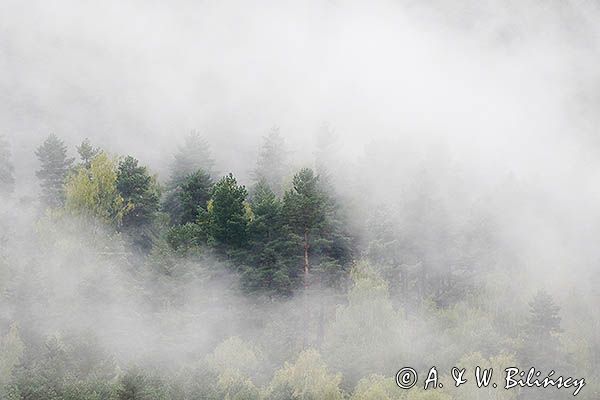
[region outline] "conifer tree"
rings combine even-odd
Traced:
[[[67,157],[67,145],[55,135],[52,133],[36,151],[36,155],[41,164],[41,168],[35,173],[40,181],[42,191],[41,196],[41,200],[44,205],[51,207],[60,207],[64,202],[64,186],[66,177],[74,160],[75,159]]]
[[[133,239],[134,243],[140,248],[147,251],[152,247],[152,232],[151,227],[159,208],[160,190],[155,178],[149,175],[146,167],[140,166],[138,160],[130,156],[128,156],[119,162],[116,183],[117,188],[126,205],[126,210],[123,216],[122,223],[122,230],[128,233]]]
[[[284,195],[284,211],[287,222],[297,235],[301,238],[303,254],[303,282],[305,289],[309,287],[309,276],[311,267],[310,262],[310,253],[313,236],[325,220],[324,199],[323,195],[319,187],[319,179],[311,169],[305,168],[297,173],[293,179],[293,188]]]
[[[282,194],[283,181],[288,171],[287,154],[285,147],[285,141],[281,135],[278,127],[274,127],[263,139],[263,143],[259,155],[256,168],[253,173],[256,182],[264,181],[272,189],[275,194],[280,195]]]
[[[77,151],[80,157],[82,165],[86,168],[90,168],[92,160],[99,154],[101,150],[97,147],[93,147],[90,142],[88,138],[85,138],[82,142],[80,146],[77,146]]]
[[[210,178],[214,175],[214,161],[211,156],[210,148],[206,140],[196,132],[191,132],[185,139],[184,145],[180,146],[171,166],[171,174],[164,200],[162,205],[163,211],[170,215],[170,221],[172,225],[182,224],[184,209],[182,202],[182,198],[188,196],[182,192],[182,186],[190,176],[201,170]]]
[[[520,357],[522,363],[526,366],[534,366],[537,368],[546,368],[558,370],[568,365],[568,360],[560,344],[559,336],[562,331],[560,326],[561,320],[559,315],[560,307],[556,305],[552,297],[545,290],[539,290],[529,304],[529,315],[524,328],[524,335]]]
[[[217,244],[234,247],[241,247],[246,241],[247,235],[248,213],[245,201],[247,194],[246,188],[242,185],[238,185],[234,176],[229,174],[218,181],[214,186],[212,192],[212,198],[208,208],[209,216],[209,230],[211,237],[215,240]]]
[[[194,131],[186,137],[183,145],[179,147],[178,151],[171,166],[171,186],[174,187],[178,185],[190,175],[201,169],[206,172],[211,177],[214,173],[213,169],[215,163],[211,156],[211,151],[208,142],[199,133]]]
[[[246,259],[250,265],[243,275],[243,283],[249,291],[260,290],[270,294],[283,295],[290,295],[298,272],[295,268],[299,259],[298,254],[293,251],[296,243],[292,241],[284,223],[282,212],[282,202],[271,189],[265,180],[260,180],[255,187],[251,203],[253,218],[249,225],[248,231],[249,241],[248,252]]]
[[[199,170],[187,177],[181,186],[179,193],[179,197],[181,208],[180,224],[193,223],[197,222],[201,210],[206,211],[207,205],[211,195],[211,190],[213,183],[209,174],[203,170]]]

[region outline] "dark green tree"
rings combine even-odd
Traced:
[[[263,143],[259,155],[256,167],[253,173],[256,182],[265,181],[276,195],[281,195],[282,191],[283,181],[289,169],[287,158],[288,153],[285,147],[285,141],[281,135],[278,127],[274,127],[263,139]]]
[[[253,218],[249,225],[248,231],[249,242],[248,246],[249,250],[246,259],[249,265],[243,275],[243,283],[248,291],[262,291],[269,294],[286,295],[291,294],[294,280],[298,275],[298,271],[294,269],[299,260],[298,255],[292,250],[298,245],[291,240],[287,227],[283,224],[282,202],[275,194],[265,180],[260,180],[255,187],[251,203]]]
[[[284,200],[284,211],[287,223],[292,229],[301,239],[303,255],[303,282],[305,289],[309,287],[309,276],[311,268],[311,244],[318,235],[318,231],[325,221],[325,208],[324,210],[325,199],[319,185],[319,178],[311,169],[305,168],[297,173],[293,179],[293,188],[285,193]]]
[[[209,214],[209,230],[210,236],[214,239],[217,244],[238,248],[245,244],[247,236],[248,213],[245,201],[247,195],[247,191],[245,187],[237,184],[235,177],[231,173],[219,180],[214,186],[212,192],[212,198],[208,208]]]
[[[183,145],[179,147],[178,152],[175,154],[173,163],[171,165],[171,174],[163,202],[162,208],[170,217],[170,221],[172,225],[180,224],[183,216],[182,191],[182,186],[191,175],[197,173],[200,169],[210,177],[214,176],[214,161],[211,156],[210,148],[206,140],[196,132],[192,132],[186,137]]]
[[[150,175],[146,167],[139,165],[138,160],[130,156],[128,156],[119,162],[116,186],[126,205],[126,210],[123,216],[121,227],[123,231],[127,232],[137,246],[142,249],[148,251],[152,245],[152,238],[154,235],[152,229],[153,223],[160,206],[160,189],[155,178]]]
[[[197,223],[201,211],[206,212],[208,201],[210,200],[213,183],[209,174],[203,170],[199,170],[190,175],[185,179],[178,192],[181,209],[180,224],[193,223]]]
[[[4,197],[8,196],[13,193],[15,185],[14,171],[14,167],[12,163],[11,157],[11,153],[9,144],[2,135],[0,138],[0,196]]]
[[[36,155],[42,167],[35,173],[40,181],[42,191],[41,196],[41,200],[44,205],[51,207],[58,207],[62,205],[64,201],[64,187],[65,179],[70,169],[74,159],[67,157],[67,145],[55,135],[52,133],[36,151]]]
[[[303,259],[302,266],[302,281],[306,298],[304,316],[306,325],[310,324],[309,287],[314,285],[341,286],[345,283],[345,274],[351,261],[350,240],[344,229],[345,225],[340,217],[340,212],[337,204],[329,194],[330,190],[322,187],[319,178],[311,169],[305,168],[300,171],[293,177],[293,188],[285,193],[284,200],[284,214],[287,225],[291,231],[290,242],[295,241],[301,245],[296,247],[296,253],[302,252]],[[323,339],[325,326],[325,302],[320,302],[318,311],[316,339],[318,346]],[[304,346],[309,345],[310,335],[307,329],[304,339]]]
[[[92,160],[101,152],[101,149],[97,147],[93,147],[90,142],[88,138],[85,138],[79,146],[77,146],[77,151],[81,159],[81,163],[85,168],[89,169],[91,165]]]

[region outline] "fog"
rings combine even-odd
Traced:
[[[133,364],[172,370],[218,356],[215,347],[232,337],[242,337],[258,354],[250,376],[258,387],[266,387],[285,360],[293,362],[305,347],[317,348],[333,372],[343,372],[342,389],[349,395],[364,372],[341,366],[358,351],[369,370],[390,377],[402,366],[454,365],[463,355],[481,351],[486,359],[507,353],[521,360],[519,349],[531,299],[544,289],[560,308],[562,344],[569,359],[567,374],[586,377],[590,382],[579,397],[595,398],[600,357],[598,276],[600,219],[599,105],[600,5],[591,1],[344,1],[331,0],[242,2],[238,1],[4,1],[0,2],[0,134],[9,142],[16,184],[12,197],[1,198],[2,257],[8,266],[0,289],[6,293],[0,306],[0,336],[17,322],[26,340],[37,343],[47,335],[90,332],[123,370]],[[131,251],[127,240],[101,225],[45,209],[37,200],[40,192],[35,151],[52,132],[64,141],[72,158],[84,137],[112,156],[132,155],[154,175],[168,194],[174,158],[190,132],[198,132],[207,140],[215,162],[215,180],[230,172],[251,191],[263,138],[277,126],[290,156],[283,189],[290,190],[293,175],[302,167],[314,168],[331,187],[342,210],[354,250],[336,287],[315,287],[305,296],[299,286],[282,298],[240,290],[245,278],[231,253],[172,254],[155,242],[150,258]],[[357,332],[352,347],[339,331],[355,329],[360,308],[347,308],[363,282],[348,272],[365,262],[372,264],[389,291],[390,306],[367,303],[391,321],[386,327],[396,342],[367,346],[369,333]],[[293,332],[313,329],[326,332],[310,346]],[[303,308],[325,309],[306,328]],[[413,284],[389,265],[401,272],[424,268]],[[454,296],[454,280],[476,289]],[[392,369],[373,360],[387,357],[397,360]],[[496,345],[477,342],[493,335]]]

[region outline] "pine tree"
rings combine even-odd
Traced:
[[[287,152],[285,148],[285,141],[281,135],[278,127],[274,127],[263,139],[262,147],[257,161],[257,165],[253,173],[256,182],[264,181],[272,189],[275,194],[280,195],[282,194],[283,181],[288,171],[287,156]]]
[[[530,309],[529,314],[524,330],[523,346],[520,353],[520,358],[524,366],[534,366],[539,369],[541,368],[558,369],[563,368],[567,365],[568,361],[560,343],[559,336],[562,331],[560,326],[561,320],[559,315],[560,307],[555,304],[553,299],[545,290],[541,290],[536,293],[533,299],[529,304]]]
[[[323,188],[318,176],[310,169],[304,168],[293,177],[293,188],[285,193],[284,200],[284,213],[287,225],[293,234],[289,238],[299,238],[303,255],[303,282],[305,297],[305,324],[310,324],[309,288],[315,283],[328,286],[341,285],[345,282],[344,275],[350,261],[350,240],[344,229],[343,221],[339,217],[338,205],[328,193],[330,188]],[[317,328],[317,345],[323,340],[325,324],[325,306],[322,301],[319,307],[319,314]],[[305,347],[309,344],[309,335],[307,330],[304,340]]]
[[[41,169],[35,174],[38,178],[42,189],[41,200],[44,205],[51,207],[60,207],[64,202],[64,188],[65,180],[74,159],[67,157],[67,148],[63,141],[52,133],[36,151],[36,155],[41,164]]]
[[[247,290],[252,291],[259,290],[270,294],[285,295],[290,295],[293,288],[293,283],[298,274],[295,268],[299,259],[292,249],[298,244],[291,241],[289,233],[283,223],[282,202],[271,189],[264,179],[257,183],[251,203],[253,218],[248,227],[249,247],[246,259],[249,266],[243,275],[243,283]]]
[[[92,161],[101,151],[100,148],[92,146],[88,138],[85,138],[82,142],[80,146],[77,146],[77,151],[80,157],[81,162],[84,167],[89,169]]]
[[[238,248],[245,244],[247,236],[248,212],[245,201],[247,194],[246,188],[242,185],[238,185],[236,180],[231,173],[218,181],[214,186],[212,192],[212,198],[208,207],[209,215],[209,230],[210,234],[217,244]]]
[[[261,179],[257,184],[255,188],[255,193],[252,199],[251,204],[254,217],[251,225],[252,237],[255,241],[264,243],[274,239],[279,235],[282,221],[281,211],[282,207],[281,201],[277,197],[265,179]]]
[[[211,157],[211,152],[208,144],[205,139],[196,132],[191,132],[185,139],[184,145],[180,147],[171,166],[171,173],[170,180],[167,185],[167,191],[163,203],[162,208],[170,217],[170,223],[173,225],[180,224],[183,217],[184,210],[184,206],[181,201],[184,195],[181,187],[191,175],[197,173],[200,169],[209,177],[214,176],[214,161]]]
[[[187,223],[196,223],[200,214],[201,209],[206,210],[208,202],[211,196],[211,190],[213,183],[209,174],[203,170],[199,170],[188,176],[183,183],[178,193],[181,206],[181,215],[179,223],[183,225]]]
[[[311,169],[305,168],[298,172],[293,179],[293,188],[287,192],[284,197],[284,211],[287,222],[297,235],[301,237],[303,253],[303,283],[306,290],[309,285],[311,244],[315,233],[325,221],[324,198],[319,186],[319,177],[315,175]]]
[[[123,216],[122,223],[122,230],[128,233],[137,247],[147,251],[151,248],[153,232],[151,228],[154,220],[159,209],[160,190],[155,178],[149,175],[146,167],[138,165],[138,160],[129,156],[119,162],[116,184],[118,190],[126,205],[126,211]]]
[[[14,167],[11,160],[11,153],[9,143],[5,140],[3,136],[0,136],[0,197],[7,197],[13,193],[15,185],[14,171]]]
[[[211,177],[214,173],[213,169],[215,163],[211,156],[211,152],[210,147],[205,139],[197,132],[191,132],[185,139],[184,144],[180,146],[171,167],[171,189],[177,186],[190,175],[201,169],[206,172]]]

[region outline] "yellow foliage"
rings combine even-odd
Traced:
[[[65,186],[66,199],[65,209],[75,215],[94,218],[106,224],[116,226],[120,225],[122,218],[128,207],[119,193],[116,186],[117,176],[117,162],[104,153],[101,153],[92,160],[89,169],[82,167],[73,175],[69,178]]]

